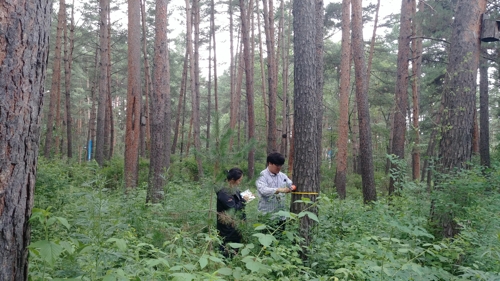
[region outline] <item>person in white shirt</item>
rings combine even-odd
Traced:
[[[264,214],[274,214],[282,210],[286,210],[285,201],[286,201],[285,194],[291,192],[294,188],[292,180],[289,179],[288,176],[280,171],[285,161],[285,159],[283,155],[277,152],[272,152],[267,157],[267,168],[261,172],[259,177],[256,182],[257,191],[259,199],[258,208],[259,211]],[[277,225],[284,230],[284,223],[285,217],[279,217],[279,221],[276,221]],[[271,219],[276,219],[276,216],[271,215]]]

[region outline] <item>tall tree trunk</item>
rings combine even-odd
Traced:
[[[481,16],[484,12],[486,7],[486,0],[472,1],[458,0],[452,28],[452,34],[450,42],[449,62],[447,68],[447,74],[445,78],[443,96],[443,109],[441,138],[439,145],[439,156],[438,167],[441,173],[451,173],[456,169],[460,170],[467,167],[472,155],[472,137],[474,126],[475,99],[477,70],[479,65],[480,43],[480,30]],[[443,237],[452,237],[459,232],[457,225],[453,218],[453,210],[438,210],[433,219],[441,224]]]
[[[290,143],[288,156],[288,167],[287,171],[289,172],[288,177],[293,180],[293,175],[294,155],[295,151],[294,138],[295,135],[294,130],[294,121],[293,114],[290,119],[290,127],[291,133],[292,135],[290,139]]]
[[[58,106],[57,104],[61,86],[60,84],[61,78],[61,55],[62,37],[63,29],[65,22],[65,0],[60,0],[59,3],[58,19],[58,23],[56,33],[56,41],[53,62],[52,82],[51,83],[49,105],[48,113],[47,118],[47,128],[45,141],[44,154],[45,158],[50,158],[52,150],[52,145],[54,141],[54,127],[57,131],[59,129],[54,123],[55,115],[57,115]],[[55,143],[55,151],[58,151],[57,143]]]
[[[486,0],[474,1],[459,0],[457,4],[457,9],[453,26],[453,31],[451,39],[449,61],[445,83],[443,103],[444,107],[444,114],[442,120],[443,127],[442,136],[440,143],[440,162],[442,171],[450,171],[454,168],[466,168],[471,157],[472,149],[472,133],[474,125],[474,120],[476,81],[476,75],[479,63],[479,57],[480,43],[479,39],[481,15],[484,12]]]
[[[151,122],[151,148],[149,178],[149,183],[146,202],[159,203],[164,197],[164,193],[163,189],[166,181],[165,175],[168,170],[170,162],[170,115],[170,77],[168,44],[167,35],[167,6],[168,0],[156,0],[155,19],[155,47],[154,70],[154,85],[151,97],[151,114],[150,118]]]
[[[171,154],[175,154],[178,139],[179,131],[183,131],[183,128],[179,127],[181,117],[184,116],[184,112],[183,105],[185,104],[186,94],[187,75],[188,69],[188,53],[186,49],[183,66],[183,70],[181,80],[181,86],[179,91],[179,95],[177,111],[175,124],[174,127],[174,135],[171,148]],[[182,126],[184,125],[182,122]],[[182,150],[181,153],[182,156]]]
[[[350,132],[352,144],[352,150],[353,172],[357,174],[361,174],[360,150],[359,129],[358,111],[358,107],[355,95],[352,104],[353,102],[353,108],[350,115],[349,120],[350,128]],[[355,87],[351,87],[351,91],[356,88]],[[352,41],[351,43],[351,49],[352,47]],[[352,57],[353,55],[352,51],[351,53]]]
[[[274,17],[273,0],[263,0],[264,25],[266,40],[268,79],[268,101],[269,120],[267,138],[267,154],[277,151],[276,142],[277,125],[276,122],[276,108],[277,94],[276,90],[277,86],[276,75],[276,60],[275,55],[274,32]]]
[[[297,187],[297,192],[307,192],[307,195],[292,194],[292,202],[304,197],[308,197],[314,202],[319,192],[320,185],[319,170],[321,161],[317,158],[319,154],[317,150],[319,149],[316,131],[318,127],[319,119],[318,106],[317,79],[317,59],[316,46],[310,42],[315,42],[317,29],[316,12],[316,0],[293,1],[294,52],[295,56],[294,71],[294,133],[293,137],[295,146],[293,168],[293,180]],[[311,241],[311,230],[315,223],[310,217],[305,216],[300,219],[299,233],[304,239],[304,244],[309,245]],[[297,213],[303,211],[307,206],[303,203],[292,203],[291,208],[292,212]],[[317,213],[317,208],[312,208],[308,211]]]
[[[183,155],[185,142],[184,140],[185,138],[184,134],[185,130],[186,109],[187,93],[187,77],[186,75],[186,79],[184,82],[185,85],[184,98],[182,106],[182,113],[181,132],[181,136],[180,157],[180,161],[182,162]],[[188,59],[188,55],[187,54],[189,53],[186,48],[186,60]],[[191,124],[190,122],[189,133],[191,130]],[[186,151],[189,152],[189,149],[186,149]],[[188,143],[189,141],[189,134],[188,136]],[[189,145],[187,145],[187,148],[189,148]]]
[[[316,67],[316,79],[317,109],[317,128],[316,132],[317,148],[317,159],[321,164],[322,154],[322,144],[323,112],[323,99],[324,71],[323,60],[324,44],[323,40],[324,20],[324,11],[323,0],[315,0],[315,10],[316,32],[315,36],[316,60],[315,59]],[[316,170],[317,174],[317,178],[320,179],[320,170],[319,168]]]
[[[209,44],[208,48],[209,52],[209,56],[208,58],[209,64],[208,69],[207,102],[207,108],[206,133],[205,148],[208,150],[210,146],[211,121],[212,113],[212,102],[211,98],[212,92],[212,36],[213,32],[212,29],[212,25],[210,25],[209,40],[208,38]]]
[[[198,170],[198,177],[201,179],[203,176],[203,169],[201,155],[201,139],[200,106],[200,61],[199,57],[200,41],[200,0],[193,0],[194,25],[194,39],[193,43],[194,49],[194,69],[195,73],[194,77],[195,81],[195,94],[193,98],[193,132],[194,142],[197,154],[195,154]]]
[[[266,132],[268,132],[269,122],[269,114],[268,107],[266,99],[266,83],[264,66],[263,51],[262,36],[260,18],[259,1],[256,1],[257,9],[257,20],[258,28],[259,54],[260,64],[261,82],[262,80],[261,87],[264,110],[265,114],[266,128]]]
[[[287,150],[289,130],[289,120],[288,115],[289,109],[288,86],[289,80],[288,76],[289,68],[289,53],[292,24],[292,21],[290,21],[286,31],[283,31],[283,40],[282,63],[282,83],[283,95],[282,118],[282,135],[280,149],[280,153],[287,157]],[[283,18],[285,15],[284,4],[282,0],[282,10]]]
[[[193,136],[195,148],[197,152],[195,156],[198,170],[195,180],[200,180],[203,175],[203,170],[200,153],[201,152],[200,131],[200,125],[199,108],[200,104],[199,99],[199,92],[198,51],[199,24],[197,15],[199,12],[199,4],[198,0],[193,0],[192,10],[189,6],[189,0],[186,0],[187,14],[187,42],[190,61],[190,75],[192,98],[192,102]],[[193,43],[192,36],[192,26],[195,26],[195,38]],[[192,25],[191,18],[194,21]],[[192,49],[194,44],[194,50]]]
[[[240,143],[240,137],[241,103],[241,91],[243,76],[244,65],[243,56],[243,46],[240,41],[240,33],[238,33],[238,41],[237,48],[238,50],[235,56],[235,63],[234,67],[237,72],[233,80],[234,85],[233,88],[233,92],[230,97],[230,122],[229,120],[230,127],[236,134],[236,142],[238,147]],[[233,137],[231,137],[229,145],[229,150],[232,151],[233,149]]]
[[[107,68],[109,63],[108,56],[109,49],[108,48],[108,18],[109,0],[100,0],[100,22],[99,45],[99,55],[100,59],[99,64],[99,79],[97,111],[96,141],[95,146],[95,158],[98,164],[102,166],[104,162],[105,158],[104,152],[106,151],[105,146],[105,120],[107,103],[106,103],[109,80],[108,82]]]
[[[348,121],[349,99],[351,49],[350,34],[350,0],[342,0],[342,43],[340,72],[341,72],[339,92],[340,97],[339,108],[338,135],[337,146],[338,150],[336,160],[336,168],[335,185],[340,199],[346,199],[347,167],[348,132]]]
[[[479,155],[479,126],[477,114],[477,109],[475,108],[473,113],[474,113],[473,120],[474,124],[473,122],[472,142],[472,154],[475,155]]]
[[[65,123],[63,119],[65,119],[65,114],[61,115],[62,111],[61,106],[62,106],[61,95],[62,82],[59,82],[60,85],[57,92],[56,113],[56,123],[55,127],[56,133],[54,146],[55,150],[55,153],[62,157],[64,148],[64,137]],[[63,33],[65,32],[67,23],[66,4],[64,0],[63,2],[62,23]],[[67,48],[62,45],[66,43],[65,33],[63,34],[61,40],[62,42],[60,52],[63,52]],[[63,55],[60,54],[62,65],[65,69],[65,53]],[[62,81],[61,77],[61,73],[59,73],[59,77]]]
[[[147,40],[146,17],[145,6],[146,0],[143,1],[141,0],[141,12],[143,40],[142,48],[144,59],[144,68],[145,81],[144,98],[145,98],[143,107],[142,112],[145,117],[145,125],[141,126],[141,134],[144,139],[144,143],[140,142],[143,147],[141,149],[142,152],[141,155],[146,156],[147,152],[150,152],[151,147],[150,146],[151,133],[150,122],[149,118],[150,114],[149,98],[151,94],[152,88],[151,72],[147,49]]]
[[[377,197],[375,186],[372,153],[372,144],[370,122],[370,118],[368,98],[366,86],[367,76],[366,70],[364,50],[362,34],[362,0],[352,0],[352,44],[355,70],[356,92],[356,97],[358,109],[359,129],[360,149],[361,171],[363,191],[363,198],[365,203],[376,201]]]
[[[480,159],[481,165],[488,169],[491,165],[490,158],[490,152],[489,145],[490,147],[489,124],[489,106],[488,83],[488,62],[485,58],[481,56],[480,59],[480,99],[480,146]]]
[[[71,89],[71,75],[73,56],[72,57],[74,46],[74,0],[73,0],[71,9],[70,30],[69,39],[67,33],[67,25],[65,25],[64,31],[65,45],[64,43],[65,71],[65,103],[66,119],[67,145],[67,157],[72,159],[72,126],[71,103],[71,97],[70,93]]]
[[[243,57],[243,47],[240,43],[240,36],[238,35],[238,50],[239,50],[235,56],[235,63],[234,68],[237,72],[234,76],[233,81],[234,85],[233,87],[233,91],[230,96],[230,127],[234,132],[238,132],[238,137],[237,141],[239,141],[239,131],[237,127],[239,124],[240,117],[241,97],[241,91],[243,75],[244,64]],[[232,136],[229,145],[229,150],[232,150],[233,144],[233,140]]]
[[[125,135],[125,186],[127,190],[133,188],[137,187],[138,181],[139,143],[140,134],[141,100],[141,95],[140,54],[141,50],[140,25],[140,2],[136,0],[128,0],[128,76],[127,99],[126,134]]]
[[[39,149],[40,127],[40,117],[42,110],[45,77],[48,63],[48,58],[51,12],[51,1],[41,0],[39,1],[1,1],[0,6],[2,13],[2,23],[0,27],[0,90],[0,149],[0,264],[0,280],[28,280],[28,251],[27,247],[30,243],[30,218],[34,200],[34,195],[36,168]]]
[[[369,56],[367,66],[367,88],[369,89],[371,75],[372,61],[373,61],[374,49],[376,38],[376,33],[378,25],[378,19],[380,7],[380,0],[377,1],[377,2],[375,14],[374,25],[372,36],[370,44]]]
[[[217,115],[219,111],[218,100],[218,91],[217,60],[216,44],[215,19],[215,5],[214,0],[211,0],[211,13],[210,17],[211,21],[211,29],[212,33],[211,37],[213,41],[213,49],[214,55],[213,59],[214,65],[214,111],[215,111]],[[216,123],[218,127],[219,119],[219,118],[216,118]]]
[[[92,159],[93,151],[95,146],[96,130],[96,92],[98,88],[98,75],[97,71],[98,67],[99,47],[97,44],[96,47],[94,61],[94,69],[95,74],[93,78],[92,86],[90,96],[90,105],[91,103],[90,109],[88,126],[87,149],[87,158],[89,161]]]
[[[112,82],[111,73],[111,16],[110,9],[108,9],[107,20],[108,33],[107,36],[107,45],[108,53],[107,51],[108,63],[106,69],[107,81],[108,81],[106,89],[106,107],[104,127],[104,152],[103,150],[105,160],[110,160],[112,155],[112,150],[113,142],[112,138],[113,124],[112,106],[111,101],[112,100],[111,93],[111,84]]]
[[[254,140],[255,134],[254,100],[253,69],[253,58],[251,58],[250,42],[249,35],[249,18],[248,16],[250,11],[245,4],[246,0],[239,0],[240,6],[242,30],[243,47],[245,67],[246,88],[248,123],[248,142],[250,143]],[[254,176],[255,154],[255,148],[252,147],[248,153],[248,177],[251,178]]]
[[[408,72],[410,56],[410,47],[412,31],[412,14],[413,0],[402,0],[400,20],[400,29],[398,41],[397,74],[395,92],[395,99],[396,103],[393,121],[393,138],[391,154],[396,156],[399,159],[405,159],[405,154],[404,149],[406,133],[406,114],[408,107],[408,94],[409,74]],[[390,179],[389,190],[389,194],[393,194],[395,190],[396,180],[402,180],[400,179],[396,179],[391,176]],[[391,171],[397,172],[400,168],[394,161],[391,165]]]
[[[235,73],[236,69],[235,65],[239,62],[235,59],[234,48],[234,31],[233,8],[233,1],[228,1],[228,5],[230,20],[229,25],[230,39],[229,37],[230,43],[230,70],[229,68],[230,74],[230,129],[234,131],[236,126],[238,108],[234,102],[235,90],[235,85],[236,77]],[[232,148],[233,138],[231,137],[229,147],[230,151]]]
[[[413,143],[412,154],[412,177],[414,181],[420,179],[420,162],[420,134],[419,125],[420,107],[419,103],[420,99],[420,82],[422,59],[423,52],[422,39],[422,19],[414,22],[414,31],[413,33],[416,38],[412,40],[413,59],[412,62],[412,103],[413,107],[412,115],[413,119],[412,134]],[[423,1],[419,1],[418,10],[420,14],[423,14],[425,6]],[[416,4],[414,1],[413,18],[416,18]]]

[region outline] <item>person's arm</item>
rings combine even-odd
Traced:
[[[226,210],[232,208],[233,208],[236,210],[240,210],[244,208],[245,207],[244,202],[245,202],[243,198],[242,201],[236,200],[235,200],[233,196],[228,194],[224,192],[219,192],[217,196],[218,200],[224,205]]]
[[[264,196],[269,197],[273,195],[274,194],[282,193],[286,193],[290,192],[290,189],[286,187],[277,188],[272,186],[269,186],[268,182],[265,176],[261,174],[257,180],[256,183],[257,188],[260,194]]]
[[[281,173],[283,175],[284,179],[284,185],[288,188],[290,189],[293,184],[292,180],[287,177],[289,176],[285,175],[287,174]]]
[[[258,191],[260,195],[262,195],[266,197],[269,197],[276,193],[276,188],[268,185],[268,182],[265,176],[266,175],[261,174],[257,180],[256,182],[256,186]]]

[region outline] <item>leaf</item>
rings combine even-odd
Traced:
[[[117,238],[110,238],[105,242],[110,243],[114,242],[118,249],[122,251],[126,251],[127,247],[127,244],[125,240]]]
[[[176,248],[176,250],[175,250],[179,258],[180,256],[181,258],[182,252],[182,248],[178,248],[180,247]]]
[[[345,276],[343,277],[348,277],[350,273],[348,269],[342,268],[338,268],[340,269],[335,270],[334,274],[336,275],[338,274],[342,274]]]
[[[260,224],[256,226],[254,230],[257,231],[263,230],[266,229],[267,226],[264,224]]]
[[[173,277],[174,277],[173,280],[178,281],[190,281],[195,279],[196,277],[195,275],[187,273],[174,273],[170,275]]]
[[[266,246],[264,247],[269,247],[275,239],[273,235],[260,233],[257,233],[252,235],[258,237],[258,239],[261,245]]]
[[[224,264],[224,262],[220,259],[216,257],[212,256],[207,257],[210,258],[208,259],[214,262]]]
[[[54,217],[52,217],[48,219],[46,223],[47,226],[49,226],[53,224],[56,220],[56,218]]]
[[[198,261],[202,270],[204,268],[208,265],[208,260],[206,256],[207,255],[202,255],[204,256],[200,257],[199,261]]]
[[[258,272],[260,271],[264,272],[268,271],[268,267],[260,262],[254,261],[253,259],[246,261],[246,268],[252,271],[253,272]]]
[[[184,267],[186,269],[189,271],[193,271],[197,268],[196,267],[194,264],[188,263],[190,264],[185,264]]]
[[[241,248],[245,245],[244,244],[238,243],[227,243],[227,246],[228,244],[231,248],[235,249],[233,248]]]
[[[311,219],[319,223],[319,220],[316,214],[313,213],[308,211],[303,211],[298,214],[298,216],[299,218],[304,217],[306,215]]]
[[[239,267],[236,267],[233,271],[233,276],[235,280],[239,280],[242,279],[243,274],[243,270]]]
[[[146,265],[149,267],[154,267],[159,265],[162,264],[168,267],[170,267],[168,261],[166,259],[162,258],[158,258],[156,259],[150,259],[146,261]]]
[[[68,229],[72,228],[71,227],[66,218],[60,217],[55,217],[58,221]]]
[[[173,271],[178,271],[183,269],[183,266],[178,265],[178,266],[171,267],[170,270]]]
[[[115,274],[108,274],[110,275],[106,275],[103,279],[103,281],[116,281],[116,277]]]
[[[292,217],[290,212],[281,210],[277,212],[277,216],[283,217],[290,218]]]
[[[48,263],[50,266],[54,265],[56,260],[62,252],[63,251],[63,247],[51,241],[44,240],[40,240],[30,245],[29,248],[35,248],[40,249],[40,255],[41,259]]]
[[[60,241],[59,243],[67,253],[72,254],[74,253],[74,249],[72,245],[72,244],[66,241]]]
[[[409,251],[409,249],[405,248],[402,248],[398,249],[398,252],[401,253],[408,253]]]
[[[219,268],[221,269],[217,270],[217,273],[227,276],[228,276],[233,274],[233,270],[230,268],[224,267],[226,268]]]

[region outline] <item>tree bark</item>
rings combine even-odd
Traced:
[[[218,101],[218,86],[217,65],[216,45],[215,18],[215,5],[214,0],[211,0],[211,27],[212,35],[211,37],[213,41],[213,49],[214,55],[213,59],[214,65],[214,111],[218,114],[219,110]],[[216,118],[216,123],[218,124],[220,118]]]
[[[320,187],[319,170],[321,161],[318,157],[318,143],[316,131],[320,122],[318,110],[317,77],[317,61],[316,45],[310,43],[316,41],[317,24],[316,17],[316,0],[293,1],[294,53],[295,57],[294,70],[294,132],[293,137],[295,146],[293,168],[293,180],[297,187],[297,192],[308,192],[304,195],[292,194],[292,202],[304,197],[309,197],[314,203]],[[305,216],[300,219],[299,233],[304,239],[304,244],[309,245],[311,241],[311,231],[315,223],[310,217]],[[305,203],[291,203],[291,212],[298,213],[306,208]],[[317,214],[317,209],[313,208],[308,210]]]
[[[108,18],[109,0],[100,0],[100,22],[99,45],[99,80],[97,110],[96,140],[95,147],[95,158],[98,164],[102,167],[105,157],[104,153],[105,149],[105,119],[107,103],[106,104],[108,86],[109,80],[108,82],[107,68],[109,63],[108,58]]]
[[[185,115],[184,114],[184,109],[183,105],[185,104],[186,94],[187,75],[188,69],[188,53],[186,49],[183,66],[183,70],[181,80],[181,84],[179,92],[179,96],[177,110],[176,119],[174,129],[174,134],[171,149],[171,154],[175,154],[176,149],[178,140],[179,131],[181,131],[180,122],[181,116]],[[182,127],[184,125],[182,122]],[[182,150],[181,155],[182,157]]]
[[[372,36],[370,44],[369,56],[367,66],[367,87],[369,90],[371,76],[372,60],[373,62],[374,49],[376,38],[376,33],[378,25],[378,19],[380,7],[380,0],[377,1],[377,2],[375,14],[374,25]]]
[[[145,156],[149,153],[151,149],[150,145],[151,137],[151,132],[149,116],[150,116],[150,108],[149,97],[151,96],[152,86],[151,73],[149,59],[147,49],[147,30],[145,6],[146,1],[141,1],[141,13],[142,25],[143,41],[142,48],[144,59],[144,72],[145,78],[144,101],[144,105],[142,111],[146,119],[145,121],[145,125],[142,125],[141,135],[144,141],[141,140],[141,155]]]
[[[412,14],[413,0],[402,0],[400,20],[400,29],[398,41],[397,75],[396,79],[395,96],[396,103],[393,121],[393,137],[391,154],[396,156],[397,159],[405,159],[405,154],[404,149],[406,133],[406,114],[408,106],[408,86],[410,77],[408,72],[410,56],[410,47],[412,31]],[[400,178],[396,179],[392,176],[390,177],[389,194],[393,194],[395,190],[396,181],[401,180]],[[397,174],[400,168],[397,163],[391,163],[391,171],[393,171]]]
[[[113,139],[113,119],[112,108],[111,99],[112,101],[111,92],[111,84],[112,82],[111,69],[111,14],[110,9],[108,9],[107,20],[107,26],[108,30],[107,37],[107,53],[108,63],[106,69],[106,74],[108,82],[106,88],[106,107],[104,127],[104,150],[103,152],[105,160],[110,160],[112,155]]]
[[[58,19],[58,23],[56,33],[56,41],[54,53],[53,64],[52,79],[50,91],[49,95],[50,97],[49,102],[49,106],[47,118],[47,129],[45,138],[44,155],[47,159],[51,157],[53,148],[52,145],[54,141],[54,128],[58,130],[54,123],[57,107],[57,98],[60,94],[61,68],[61,58],[62,34],[63,30],[65,15],[65,0],[60,0],[59,3]],[[54,149],[57,151],[57,147]]]
[[[268,132],[269,120],[269,113],[266,96],[267,95],[266,88],[266,83],[264,66],[263,51],[262,36],[260,18],[261,18],[260,14],[259,5],[258,6],[259,1],[256,1],[257,7],[257,20],[258,27],[259,55],[260,62],[261,82],[261,88],[265,115],[266,132]]]
[[[323,67],[324,49],[323,35],[324,27],[324,9],[323,0],[315,0],[315,10],[316,32],[315,36],[316,66],[316,78],[317,110],[317,129],[316,133],[317,147],[317,159],[321,164],[322,154],[322,144],[323,112],[323,97],[324,75],[324,65]],[[320,179],[320,170],[319,168],[316,170],[317,174],[317,178]]]
[[[170,162],[170,140],[171,136],[170,129],[170,80],[169,57],[167,34],[167,17],[168,19],[167,6],[168,0],[156,0],[155,19],[155,47],[154,70],[154,82],[153,91],[151,97],[151,115],[150,119],[151,129],[151,148],[149,178],[149,183],[146,201],[153,203],[159,203],[164,197],[164,188],[166,181],[165,175],[168,170]]]
[[[268,76],[267,75],[268,82],[268,113],[269,120],[267,138],[267,154],[277,151],[276,142],[276,134],[277,130],[276,117],[276,105],[277,95],[276,90],[277,86],[276,75],[276,60],[275,55],[274,32],[274,19],[273,0],[263,0],[264,23],[264,27],[266,38],[267,62]]]
[[[98,76],[97,72],[98,64],[99,47],[100,46],[96,45],[95,55],[94,58],[94,62],[95,76],[93,77],[93,81],[90,96],[90,107],[88,127],[87,148],[87,158],[89,161],[92,159],[93,149],[95,145],[96,131],[96,93],[98,86]]]
[[[472,1],[458,0],[452,28],[452,34],[450,42],[449,62],[447,68],[447,74],[445,78],[442,104],[443,108],[441,136],[439,147],[439,153],[438,168],[441,173],[453,173],[455,169],[462,169],[467,168],[472,155],[472,138],[474,126],[476,83],[477,70],[479,65],[480,43],[480,30],[481,16],[484,12],[486,7],[486,0]],[[452,237],[459,232],[457,225],[453,218],[453,210],[439,210],[434,216],[433,220],[438,221],[442,227],[442,236],[447,237]]]
[[[413,108],[412,115],[413,119],[412,134],[413,143],[412,156],[412,179],[415,181],[420,179],[420,169],[421,164],[420,157],[420,131],[419,127],[420,105],[419,106],[420,98],[420,81],[422,61],[423,49],[421,35],[422,37],[422,21],[420,18],[418,21],[414,21],[414,35],[415,39],[412,40],[413,57],[412,64],[412,102]],[[418,7],[419,14],[424,14],[424,2],[420,1]],[[414,9],[413,14],[416,18],[416,3],[414,3]]]
[[[358,109],[359,128],[360,150],[361,171],[363,191],[364,204],[377,200],[377,196],[375,187],[374,176],[372,152],[372,146],[370,122],[370,118],[368,98],[366,86],[367,77],[364,50],[362,34],[362,0],[352,0],[352,44],[355,69],[356,93],[356,97]]]
[[[196,14],[197,15],[199,8],[199,4],[198,0],[193,0],[192,9],[189,4],[189,0],[186,0],[187,20],[187,46],[190,59],[190,82],[192,97],[192,113],[193,135],[194,144],[197,151],[195,156],[197,164],[198,172],[194,180],[200,180],[203,175],[203,170],[200,153],[201,152],[200,131],[199,106],[200,105],[199,98],[199,85],[198,60],[198,45],[197,40],[199,35],[198,32],[199,26]],[[192,26],[195,26],[195,41],[192,40]],[[193,19],[194,23],[190,20]],[[192,49],[194,44],[194,50]]]
[[[140,2],[136,0],[128,0],[128,76],[127,99],[126,131],[125,136],[125,165],[124,170],[126,190],[137,187],[138,181],[139,144],[140,132],[141,102],[141,95],[140,54],[141,50],[140,37]]]
[[[28,280],[28,251],[27,247],[30,243],[30,226],[29,221],[33,205],[37,159],[39,150],[40,130],[40,118],[42,110],[45,77],[48,63],[48,58],[51,12],[51,1],[46,0],[34,1],[24,1],[1,1],[0,8],[3,15],[0,27],[0,159],[0,259],[1,263],[0,272],[0,280],[10,281],[19,280]]]
[[[67,157],[72,159],[72,129],[73,131],[72,125],[73,121],[71,111],[71,97],[70,93],[71,89],[71,77],[73,57],[74,41],[74,0],[73,1],[71,11],[70,28],[70,33],[68,39],[67,32],[67,25],[65,25],[64,31],[65,45],[64,43],[65,71],[65,100],[66,122],[67,144]]]
[[[489,106],[488,83],[488,61],[481,56],[480,61],[480,113],[480,159],[481,165],[488,169],[491,165],[490,156],[490,152],[489,145],[490,147],[489,124]]]
[[[254,140],[255,134],[254,100],[253,67],[253,58],[251,58],[250,42],[249,33],[249,10],[245,4],[246,0],[239,0],[240,6],[242,30],[243,47],[245,67],[246,88],[248,123],[248,143],[250,143]],[[255,150],[252,146],[248,153],[248,169],[247,173],[249,178],[253,178],[254,174],[255,156]]]
[[[336,160],[336,167],[335,186],[340,199],[346,199],[347,167],[348,132],[348,121],[349,99],[351,49],[350,34],[350,0],[342,0],[342,30],[341,71],[339,93],[340,97],[339,106],[338,137],[337,144],[338,150]]]
[[[450,171],[455,168],[466,168],[471,158],[472,148],[472,133],[474,125],[474,120],[476,81],[476,76],[479,63],[480,40],[479,42],[481,15],[485,11],[486,0],[474,1],[459,0],[457,4],[457,9],[454,22],[452,26],[453,30],[450,47],[449,60],[445,82],[444,96],[443,101],[444,109],[442,119],[442,135],[439,147],[439,161],[441,172]]]

